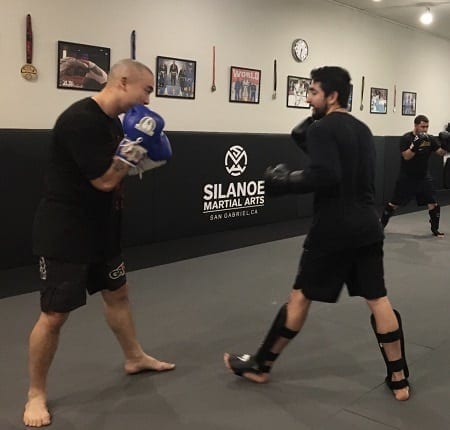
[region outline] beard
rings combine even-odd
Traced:
[[[324,117],[326,113],[325,109],[312,108],[312,117],[314,120],[318,120]]]

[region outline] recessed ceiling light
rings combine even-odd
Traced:
[[[427,8],[425,12],[420,16],[420,22],[424,24],[424,25],[428,25],[432,23],[433,19],[433,16],[430,10],[430,8]]]

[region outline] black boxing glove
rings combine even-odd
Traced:
[[[441,148],[448,152],[450,152],[450,132],[446,131],[444,131],[439,133],[439,137]]]
[[[297,145],[306,153],[307,153],[307,149],[306,140],[307,131],[310,126],[315,120],[311,117],[307,117],[306,119],[301,122],[296,126],[294,128],[291,132],[291,136]]]
[[[423,142],[429,140],[429,136],[427,134],[423,133],[420,133],[415,136],[411,144],[409,149],[413,152],[415,153],[419,152],[422,148],[421,147]]]
[[[268,195],[274,197],[290,193],[306,193],[312,191],[312,188],[306,179],[303,170],[290,171],[285,164],[279,164],[274,167],[271,166],[267,168],[264,175],[265,185],[265,190]]]

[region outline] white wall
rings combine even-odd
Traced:
[[[353,114],[368,123],[376,135],[398,135],[412,128],[412,117],[401,116],[401,91],[417,92],[417,112],[430,115],[432,132],[439,132],[450,119],[448,103],[450,96],[450,42],[409,29],[324,0],[96,0],[0,0],[0,57],[2,61],[2,83],[0,93],[0,128],[51,128],[58,114],[75,100],[94,93],[56,88],[57,40],[111,47],[112,62],[130,56],[129,39],[132,29],[137,31],[137,58],[154,69],[157,54],[197,60],[196,100],[185,100],[153,97],[151,107],[166,117],[166,130],[224,131],[278,133],[288,132],[296,122],[307,116],[308,110],[286,108],[286,75],[309,76],[310,69],[322,65],[340,65],[347,68],[353,77],[354,89]],[[257,105],[229,103],[229,70],[231,65],[262,69],[261,100]],[[20,74],[20,68],[25,62],[25,17],[28,12],[33,18],[34,41],[33,63],[38,69],[39,77],[36,82],[25,81]],[[369,92],[371,86],[389,89],[388,114],[369,114]],[[290,49],[292,40],[299,37],[307,39],[311,55],[305,63],[299,64],[292,59]],[[272,101],[272,74],[274,57],[278,63],[278,98]],[[211,93],[212,45],[216,45],[216,92]],[[365,107],[364,112],[359,111],[361,75],[366,76]],[[394,83],[397,87],[397,113],[392,112]]]

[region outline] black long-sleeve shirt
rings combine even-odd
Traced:
[[[307,147],[311,162],[304,172],[305,192],[314,191],[314,210],[312,226],[304,243],[305,248],[325,251],[359,247],[384,240],[384,235],[374,206],[375,190],[374,184],[376,155],[373,135],[366,125],[348,113],[342,112],[333,112],[311,125],[307,133]]]

